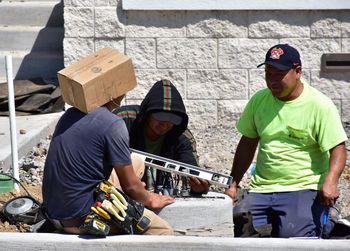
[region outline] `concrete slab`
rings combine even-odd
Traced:
[[[64,68],[64,60],[62,51],[52,52],[38,52],[16,51],[13,54],[7,51],[0,51],[0,59],[5,57],[7,55],[12,55],[13,59],[13,72],[16,79],[22,80],[39,77],[50,79],[56,77],[58,71]],[[0,82],[6,82],[6,71],[5,64],[0,64],[0,72],[3,72],[5,74],[0,74]]]
[[[113,250],[124,251],[137,250],[160,251],[165,250],[169,251],[186,250],[204,250],[208,251],[213,250],[217,251],[226,250],[254,251],[259,250],[273,251],[288,250],[326,251],[330,250],[335,251],[342,251],[349,250],[349,241],[345,240],[298,239],[283,239],[271,238],[267,239],[249,238],[230,238],[208,237],[169,236],[132,236],[128,235],[120,236],[112,236],[102,239],[98,239],[85,236],[58,234],[20,233],[0,233],[0,241],[2,250],[22,251],[23,250],[81,250],[85,251],[90,250]]]
[[[16,117],[17,136],[18,152],[18,158],[25,156],[32,147],[36,145],[39,141],[47,136],[53,132],[59,118],[62,116],[63,112],[58,113],[54,113],[39,115],[24,116],[20,116]],[[0,167],[5,173],[10,168],[12,160],[10,130],[10,126],[9,117],[0,117]],[[25,130],[26,134],[20,134],[20,130]]]
[[[7,52],[7,56],[12,54],[8,52],[17,51],[26,51],[28,55],[31,52],[62,52],[61,54],[63,55],[63,51],[64,27],[41,27],[33,26],[35,27],[25,26],[4,26],[0,28],[0,51],[3,51],[2,55]]]
[[[225,194],[214,192],[210,192],[202,197],[186,198],[176,198],[175,203],[167,206],[160,211],[158,215],[170,223],[176,232],[183,235],[218,236],[233,237],[232,200]]]
[[[63,27],[63,3],[58,0],[54,1],[14,1],[0,1],[0,25],[9,25],[13,26],[18,25],[22,26],[24,24],[27,26],[50,26]]]

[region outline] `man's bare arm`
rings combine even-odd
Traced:
[[[259,138],[250,138],[243,136],[242,136],[238,145],[236,151],[233,162],[231,173],[230,175],[233,177],[233,182],[229,188],[224,192],[233,199],[236,197],[238,185],[247,169],[248,169],[254,157],[255,152],[259,141]]]
[[[129,196],[133,199],[144,204],[148,208],[153,210],[157,210],[162,208],[167,205],[172,203],[176,200],[169,196],[164,196],[149,192],[145,189],[143,184],[140,180],[136,175],[132,166],[133,165],[126,165],[124,166],[118,166],[114,167],[120,183],[122,190]]]
[[[346,161],[346,152],[345,143],[343,142],[330,150],[330,165],[329,170],[324,183],[321,189],[320,194],[321,198],[321,203],[327,206],[333,206],[338,198],[339,196],[338,184],[340,176],[344,169]]]

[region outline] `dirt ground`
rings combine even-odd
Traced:
[[[20,188],[20,192],[16,193],[15,191],[11,192],[3,193],[0,194],[0,206],[1,210],[0,217],[0,232],[29,232],[29,230],[30,226],[26,224],[22,224],[12,225],[6,218],[3,213],[3,207],[7,201],[19,196],[24,196],[28,195],[23,188]],[[28,186],[24,186],[33,198],[40,202],[42,201],[41,189],[41,185],[38,185],[34,186],[30,185]]]

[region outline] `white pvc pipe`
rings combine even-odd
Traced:
[[[19,180],[18,159],[17,137],[16,120],[15,108],[14,95],[13,77],[12,62],[12,57],[13,56],[9,55],[5,57],[6,63],[7,82],[8,84],[8,102],[10,117],[9,115],[10,121],[11,145],[12,159],[12,163],[13,177],[18,180]],[[19,186],[16,181],[15,183],[14,181],[14,189],[19,192]]]

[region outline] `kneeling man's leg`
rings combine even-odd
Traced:
[[[320,203],[318,192],[314,190],[302,190],[300,191],[279,193],[272,210],[276,213],[276,221],[273,227],[276,231],[273,233],[278,237],[319,237],[321,230],[321,217],[324,207]]]
[[[172,227],[171,228],[170,224],[160,217],[153,212],[145,208],[144,210],[144,214],[143,215],[147,217],[151,220],[151,224],[147,231],[144,233],[142,234],[147,235],[174,235],[174,233]]]

